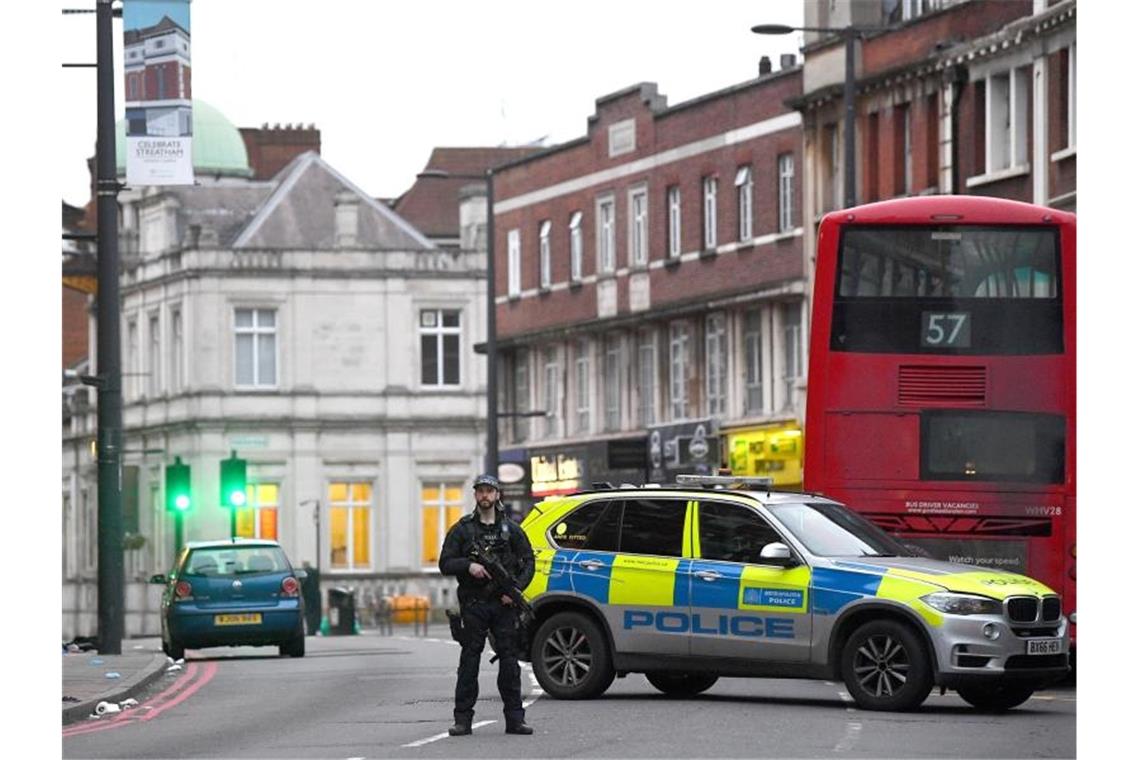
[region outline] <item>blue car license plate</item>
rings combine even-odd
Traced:
[[[261,624],[262,618],[261,613],[244,613],[240,614],[219,614],[214,616],[214,622],[216,626]]]

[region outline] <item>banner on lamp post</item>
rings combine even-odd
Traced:
[[[130,186],[194,184],[191,148],[192,137],[190,15],[190,0],[123,0],[124,43],[124,97],[126,109],[126,182]]]

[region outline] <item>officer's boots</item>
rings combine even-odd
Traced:
[[[509,734],[526,735],[530,735],[534,733],[533,728],[521,721],[516,723],[512,723],[508,722],[506,728],[505,733]]]
[[[459,736],[470,735],[472,732],[472,727],[470,719],[465,721],[461,719],[457,719],[454,725],[448,729],[448,734],[451,736]]]

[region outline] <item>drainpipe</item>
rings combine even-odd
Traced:
[[[960,104],[968,79],[968,72],[965,66],[955,66],[954,71],[954,78],[952,83],[955,88],[951,110],[951,140],[952,194],[960,194],[960,166],[961,162],[959,157],[960,139]]]

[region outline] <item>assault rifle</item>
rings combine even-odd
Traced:
[[[517,637],[519,658],[525,661],[529,659],[527,652],[531,629],[535,620],[535,616],[533,608],[524,596],[514,577],[486,547],[476,542],[469,553],[470,558],[484,567],[491,577],[491,582],[497,592],[507,595],[512,601],[518,613],[518,624]],[[488,637],[492,647],[496,653],[490,660],[493,664],[499,656],[494,637],[489,632]]]

